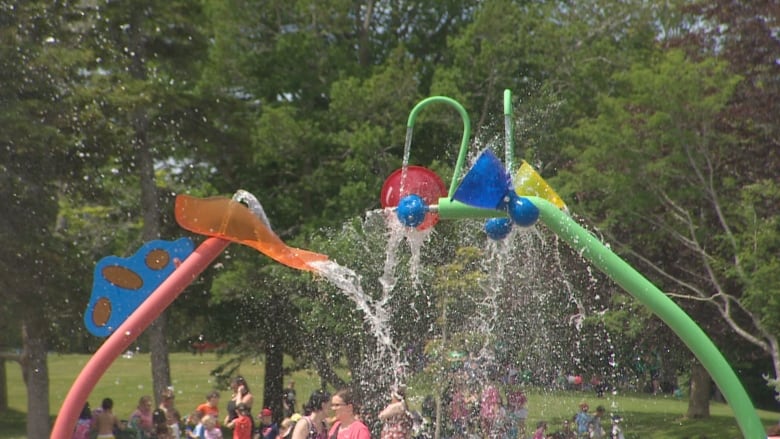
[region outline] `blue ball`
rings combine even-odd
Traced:
[[[512,221],[508,218],[502,217],[504,218],[491,218],[487,220],[484,227],[487,234],[490,239],[496,240],[500,240],[505,238],[511,231],[512,225]]]
[[[399,200],[399,204],[396,208],[396,214],[400,222],[407,227],[417,227],[424,221],[428,208],[424,200],[419,196],[415,194],[411,194],[405,196]]]
[[[511,191],[510,196],[510,200],[507,206],[508,214],[515,224],[522,227],[529,227],[535,224],[539,216],[539,210],[535,205],[526,198],[517,196],[517,194]]]

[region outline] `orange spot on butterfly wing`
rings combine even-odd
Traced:
[[[115,265],[110,265],[103,268],[101,273],[105,279],[109,281],[112,284],[124,289],[137,290],[143,286],[144,281],[137,273],[127,268]]]
[[[164,249],[153,249],[146,255],[145,262],[148,267],[153,270],[158,270],[162,269],[166,267],[170,261],[171,257],[168,251]]]
[[[95,304],[92,313],[92,320],[95,325],[100,327],[104,326],[108,323],[111,313],[112,308],[110,300],[104,297],[100,297]]]

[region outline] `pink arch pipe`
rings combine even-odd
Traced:
[[[54,424],[51,435],[51,439],[65,439],[71,437],[78,417],[90,393],[115,359],[128,349],[130,345],[178,296],[231,242],[217,238],[209,238],[202,243],[127,319],[104,343],[86,364],[74,382],[61,407]]]

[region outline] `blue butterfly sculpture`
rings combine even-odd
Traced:
[[[159,286],[174,270],[179,263],[187,258],[194,250],[194,244],[190,238],[182,238],[175,241],[155,240],[146,243],[133,255],[128,258],[109,256],[100,260],[95,268],[92,292],[84,317],[85,324],[90,333],[99,337],[106,337],[113,333]]]

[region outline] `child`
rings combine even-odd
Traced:
[[[612,415],[612,425],[610,434],[609,439],[624,439],[624,435],[620,426],[620,421],[623,419],[618,415]]]
[[[579,406],[580,410],[575,416],[574,420],[576,424],[577,430],[578,435],[582,436],[588,434],[588,426],[591,420],[591,417],[588,412],[589,408],[588,403],[582,402]]]
[[[526,431],[525,423],[529,413],[528,409],[526,408],[527,398],[524,393],[517,385],[511,387],[507,392],[507,407],[508,437],[513,438],[524,438]]]
[[[545,432],[547,428],[547,423],[544,421],[539,421],[537,425],[537,428],[533,436],[533,439],[545,439]]]
[[[76,425],[72,439],[89,439],[92,426],[92,415],[88,401],[84,406]]]
[[[203,416],[200,411],[196,410],[187,418],[187,423],[185,429],[185,437],[189,439],[203,439],[203,425],[202,420]]]
[[[606,434],[601,424],[601,421],[605,413],[605,408],[602,406],[598,406],[595,414],[590,420],[588,428],[589,433],[591,438],[596,438],[600,439],[605,437]]]
[[[113,403],[112,399],[106,397],[101,403],[102,410],[95,419],[95,425],[97,432],[97,439],[114,439],[114,431],[122,429],[116,416],[112,413]]]
[[[160,439],[173,439],[172,433],[170,428],[168,424],[167,416],[165,412],[162,408],[159,408],[154,410],[152,414],[152,418],[154,426],[155,438]]]
[[[483,391],[480,400],[480,412],[481,430],[483,434],[490,438],[494,438],[500,436],[500,427],[497,422],[505,417],[502,413],[503,403],[499,392],[496,386],[492,384],[488,384]]]
[[[259,415],[259,424],[254,435],[255,439],[276,439],[279,433],[279,428],[272,418],[272,411],[267,407],[262,409],[261,413]]]
[[[571,423],[568,419],[563,420],[562,429],[547,437],[554,439],[577,439],[577,434],[572,430]]]
[[[226,426],[229,428],[233,429],[233,439],[252,439],[252,429],[253,429],[251,416],[247,405],[243,403],[238,403],[236,407],[236,412],[238,416],[234,419],[229,421]]]
[[[167,424],[173,439],[181,439],[181,421],[182,421],[180,413],[176,408],[172,407],[166,411]]]
[[[201,421],[203,425],[203,439],[224,439],[220,428],[217,427],[217,419],[210,415],[205,415]]]
[[[291,439],[295,424],[290,417],[283,419],[280,425],[280,431],[278,437],[282,439]]]
[[[220,397],[220,392],[213,390],[206,395],[206,402],[202,403],[197,406],[196,410],[201,412],[202,416],[209,415],[213,416],[215,419],[219,420],[219,410],[218,405]]]

